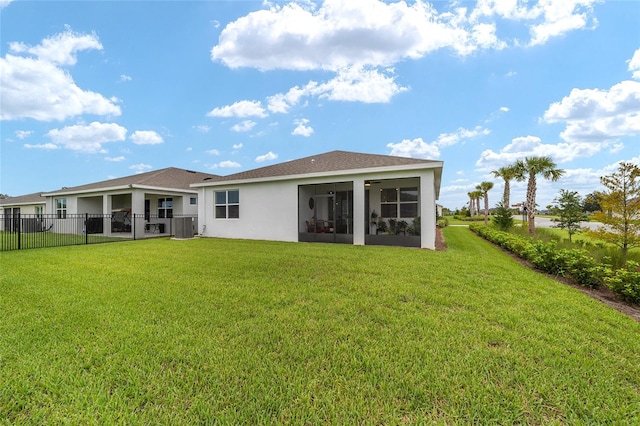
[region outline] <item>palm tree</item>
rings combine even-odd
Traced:
[[[488,191],[492,189],[495,183],[486,181],[480,184],[479,187],[482,192],[482,194],[484,198],[484,221],[485,225],[488,224],[488,208],[489,204],[488,195]]]
[[[474,192],[468,192],[469,200],[469,207],[470,217],[473,217],[474,213],[474,208],[475,198]]]
[[[500,177],[504,179],[503,205],[507,208],[510,208],[510,181],[517,178],[517,174],[514,165],[509,165],[511,166],[502,167],[496,170],[493,170],[492,173],[496,178]]]
[[[479,185],[476,186],[476,191],[473,191],[473,196],[476,203],[476,212],[479,216],[481,208],[480,207],[480,199],[482,198],[483,194],[481,190]]]
[[[536,176],[540,175],[545,179],[553,181],[557,181],[565,172],[564,170],[555,168],[557,167],[550,157],[545,156],[541,157],[526,157],[524,161],[518,160],[513,166],[516,171],[516,179],[521,180],[528,179],[526,198],[526,204],[528,224],[528,230],[530,234],[535,233],[535,216],[536,194],[537,187]]]

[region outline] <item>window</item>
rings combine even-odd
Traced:
[[[195,197],[190,197],[190,205],[196,205],[197,203],[197,198]]]
[[[231,218],[239,218],[239,190],[230,190],[228,191],[215,191],[215,218],[220,219]]]
[[[55,200],[56,210],[56,214],[58,219],[66,219],[67,211],[67,202],[66,198],[60,198],[62,199],[57,199]]]
[[[408,188],[385,188],[381,189],[381,217],[392,218],[413,218],[418,216],[418,191],[417,187],[410,187]]]
[[[398,217],[397,202],[397,189],[393,188],[382,188],[381,191],[381,217],[394,218]]]
[[[173,218],[173,198],[158,198],[158,218]]]
[[[400,188],[400,218],[413,218],[418,216],[418,191],[417,187],[413,187],[409,188]]]
[[[41,206],[35,206],[35,212],[36,218],[42,220],[43,214],[43,207]]]

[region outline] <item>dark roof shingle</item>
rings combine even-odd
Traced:
[[[283,176],[288,176],[328,172],[354,170],[361,169],[410,165],[440,163],[439,161],[373,154],[367,154],[336,150],[322,154],[314,155],[273,165],[237,173],[219,178],[217,181],[256,179]]]
[[[41,191],[36,193],[23,195],[20,196],[10,197],[0,199],[0,205],[6,205],[29,204],[44,204],[46,200],[42,195]]]
[[[162,169],[138,174],[119,178],[72,187],[65,187],[60,190],[44,193],[44,195],[61,192],[71,192],[91,190],[98,190],[111,187],[117,187],[131,185],[138,185],[162,188],[181,189],[193,189],[189,186],[192,184],[218,180],[221,176],[172,167]]]

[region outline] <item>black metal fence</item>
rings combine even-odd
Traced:
[[[16,213],[4,214],[0,213],[0,251],[40,248],[113,242],[133,240],[154,237],[175,235],[175,231],[179,232],[181,237],[191,237],[197,233],[197,217],[190,215],[185,215],[166,218],[157,215],[141,214],[134,214],[118,212],[113,214],[68,214],[59,216],[55,214],[24,214]]]

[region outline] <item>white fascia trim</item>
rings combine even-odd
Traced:
[[[42,200],[44,201],[32,202],[22,202],[14,203],[0,204],[0,208],[10,207],[17,206],[31,206],[46,205],[46,200]]]
[[[83,194],[104,192],[129,189],[132,187],[128,185],[121,185],[119,186],[109,187],[97,188],[81,190],[65,190],[53,192],[44,193],[43,196],[49,197],[54,196],[62,196]]]
[[[129,188],[141,189],[159,192],[164,193],[168,193],[170,192],[178,194],[183,193],[193,194],[197,194],[197,190],[189,189],[166,188],[149,186],[141,185],[133,185]]]
[[[314,178],[318,178],[336,176],[344,176],[370,174],[393,172],[400,172],[439,168],[443,168],[443,162],[439,161],[434,161],[433,163],[423,164],[369,168],[340,170],[325,172],[290,175],[277,176],[261,178],[243,179],[191,184],[190,187],[197,188],[224,186],[228,186],[251,183],[255,183],[291,180],[298,180]]]
[[[100,193],[135,189],[139,189],[155,191],[163,193],[180,193],[197,194],[197,190],[187,189],[166,188],[132,184],[124,185],[119,186],[98,188],[75,191],[62,191],[46,193],[42,195],[47,197],[54,196],[59,196],[76,195],[94,193]]]

